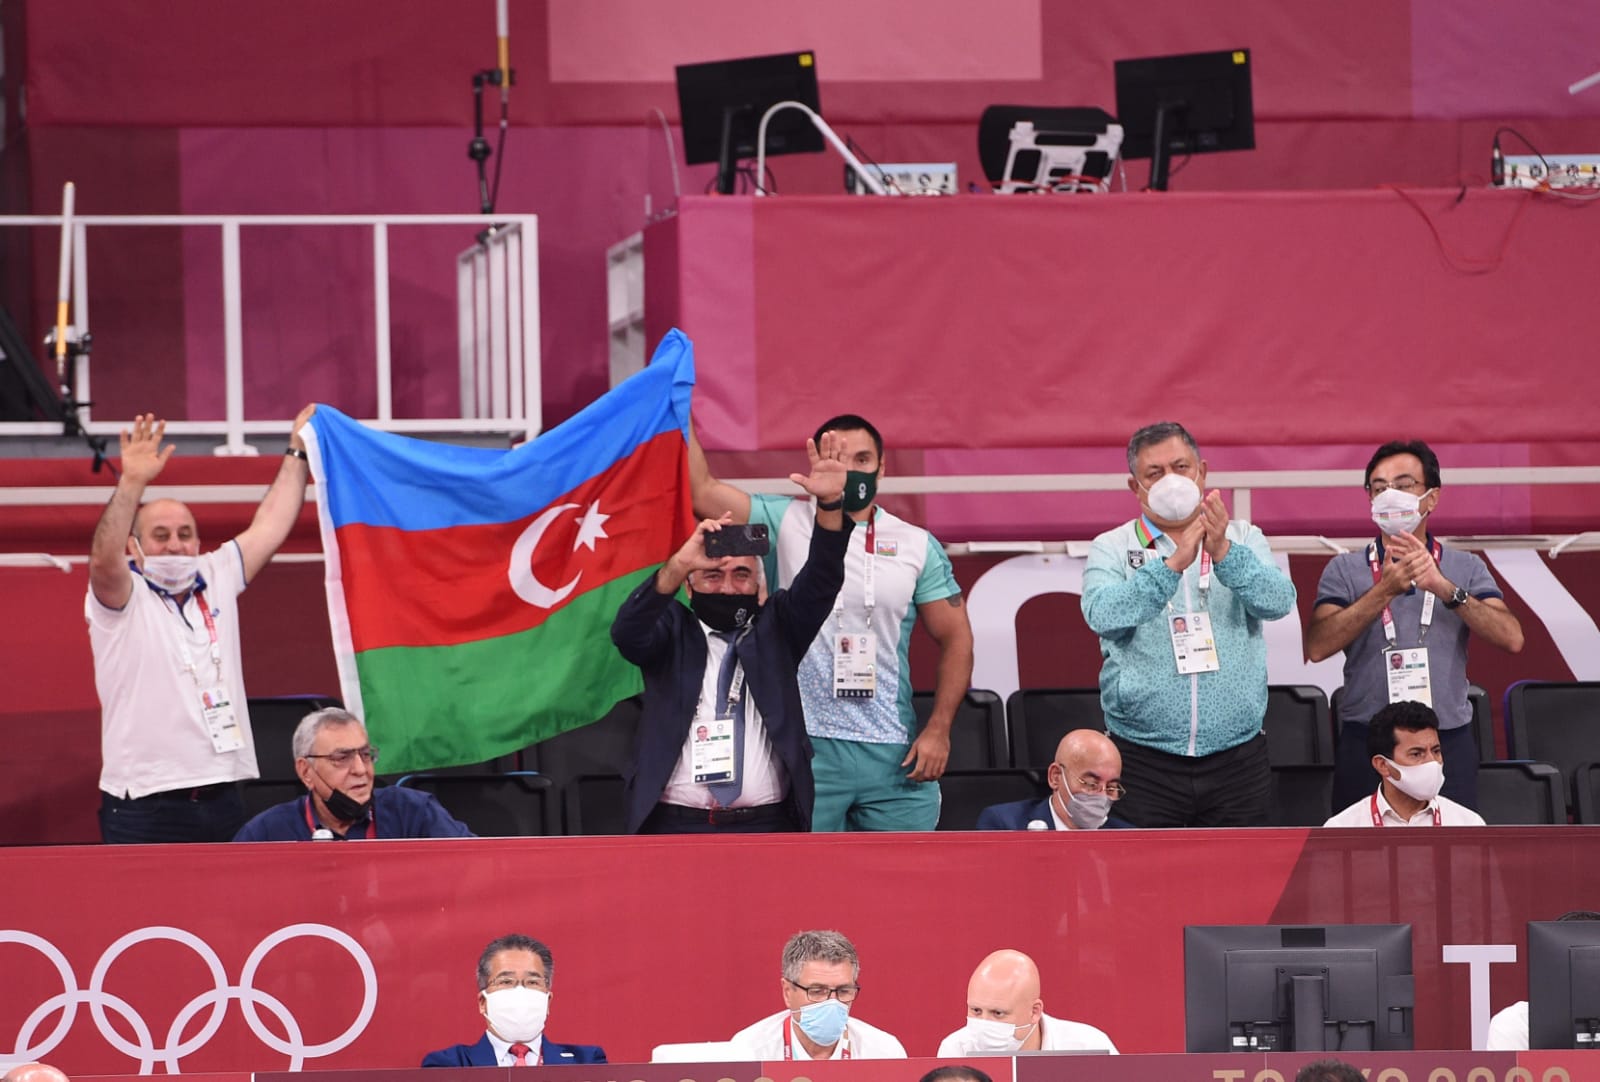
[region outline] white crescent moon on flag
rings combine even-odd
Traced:
[[[564,504],[547,508],[522,532],[512,548],[508,573],[510,585],[519,598],[536,607],[551,608],[566,598],[577,586],[582,572],[559,589],[553,589],[540,582],[534,574],[531,566],[534,553],[548,526],[561,514],[579,505]]]

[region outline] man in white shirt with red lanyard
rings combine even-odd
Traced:
[[[166,423],[142,414],[121,435],[121,474],[93,535],[85,610],[102,713],[101,831],[106,843],[230,841],[246,819],[234,782],[258,776],[242,677],[237,597],[282,545],[300,512],[309,473],[300,430],[315,409],[309,405],[297,416],[281,467],[248,528],[216,550],[202,555],[195,517],[181,501],[157,499],[141,504],[146,487],[159,475],[176,448],[160,446]]]
[[[859,961],[855,948],[845,936],[833,930],[801,931],[790,938],[783,949],[780,987],[786,1009],[761,1020],[735,1034],[730,1041],[751,1059],[880,1059],[907,1058],[899,1039],[850,1015],[859,991]]]
[[[1101,1051],[1117,1055],[1117,1049],[1107,1034],[1092,1025],[1052,1017],[1043,1012],[1040,975],[1035,962],[1026,954],[1010,949],[993,952],[982,961],[970,979],[967,994],[967,1016],[963,1027],[948,1035],[937,1050],[940,1058],[974,1055],[1015,1055],[1020,1052],[1045,1051]]]
[[[1445,776],[1437,717],[1431,708],[1418,702],[1403,701],[1390,704],[1375,714],[1367,726],[1368,746],[1372,767],[1382,779],[1377,790],[1330,818],[1324,827],[1378,827],[1485,826],[1485,820],[1474,811],[1440,795]]]

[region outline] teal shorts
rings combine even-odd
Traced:
[[[814,753],[812,764],[816,794],[811,826],[815,832],[864,831],[932,831],[937,825],[942,800],[938,782],[911,782],[906,776],[912,768],[900,765],[909,750],[909,744],[880,744],[812,737]]]

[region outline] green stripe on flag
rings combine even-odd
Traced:
[[[658,564],[586,591],[540,626],[515,634],[449,646],[380,648],[356,655],[366,723],[372,742],[381,749],[385,774],[475,763],[497,757],[600,718],[618,701],[643,690],[639,670],[621,657],[608,636],[611,623],[626,597]]]

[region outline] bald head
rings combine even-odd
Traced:
[[[995,951],[981,962],[970,979],[967,996],[967,1017],[1011,1023],[1014,1027],[1033,1027],[1015,1030],[1015,1036],[1024,1041],[1024,1048],[1038,1048],[1037,1024],[1042,1014],[1039,971],[1032,959],[1018,950]]]
[[[16,1065],[3,1075],[3,1082],[69,1082],[68,1076],[55,1067],[35,1062]]]
[[[140,555],[132,542],[137,541],[145,556],[164,555],[199,555],[198,529],[193,514],[187,506],[180,501],[162,498],[149,501],[138,508],[133,521],[132,534],[128,548],[129,555]]]
[[[1068,732],[1058,744],[1055,760],[1075,785],[1082,778],[1092,778],[1102,787],[1114,781],[1120,781],[1122,766],[1121,756],[1116,747],[1106,734],[1097,730],[1080,728]],[[1051,788],[1058,788],[1058,771],[1052,771]]]

